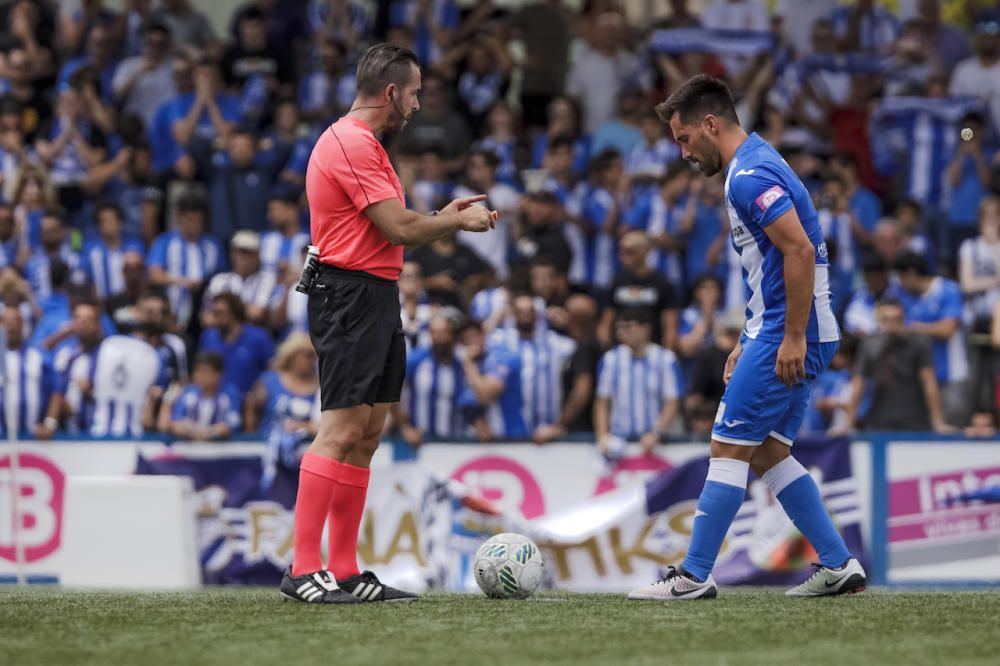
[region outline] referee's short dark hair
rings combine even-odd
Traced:
[[[675,114],[679,114],[680,121],[686,124],[698,121],[706,115],[711,114],[738,124],[734,100],[729,89],[723,81],[704,74],[700,74],[691,78],[683,84],[664,102],[654,107],[662,122],[669,123]]]
[[[419,65],[416,55],[410,50],[387,42],[383,42],[371,46],[364,54],[358,62],[356,73],[356,89],[360,95],[373,96],[380,94],[388,84],[392,83],[401,86],[409,80],[411,65]]]

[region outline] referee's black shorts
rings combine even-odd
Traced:
[[[322,411],[366,404],[397,402],[400,398],[406,365],[406,347],[401,325],[398,289],[396,283],[361,271],[350,271],[323,264],[320,269],[308,297],[308,316],[310,337],[319,359]]]

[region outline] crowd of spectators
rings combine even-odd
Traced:
[[[495,233],[449,237],[408,252],[398,286],[409,355],[405,397],[391,415],[390,431],[414,445],[441,438],[554,440],[572,432],[594,432],[602,449],[612,454],[627,439],[649,448],[670,434],[710,432],[723,389],[722,366],[740,336],[746,299],[740,259],[730,245],[724,174],[708,180],[690,168],[652,107],[689,76],[702,72],[726,79],[735,94],[742,123],[776,146],[813,194],[830,253],[830,284],[846,338],[832,368],[815,381],[804,431],[837,433],[857,429],[992,432],[998,403],[993,351],[1000,343],[1000,11],[994,2],[919,0],[835,2],[555,0],[249,0],[219,32],[192,0],[127,0],[114,12],[101,1],[8,0],[0,5],[0,310],[7,349],[0,425],[43,439],[60,433],[123,436],[149,431],[198,440],[224,439],[240,432],[267,432],[274,465],[294,459],[318,418],[316,357],[307,337],[306,297],[293,290],[310,236],[303,181],[312,145],[328,124],[349,110],[354,94],[354,64],[367,45],[384,39],[413,49],[423,64],[421,109],[400,135],[384,139],[414,209],[428,212],[469,193],[485,193],[499,216]]]

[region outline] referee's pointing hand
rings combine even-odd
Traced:
[[[483,206],[475,205],[475,203],[487,199],[485,194],[454,200],[441,211],[443,212],[458,212],[462,231],[484,232],[494,228],[495,224],[493,213]]]

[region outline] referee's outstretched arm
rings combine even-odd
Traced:
[[[486,194],[454,200],[436,215],[423,215],[404,208],[401,201],[396,198],[387,199],[373,204],[364,209],[364,213],[375,225],[390,243],[411,246],[425,244],[450,235],[461,230],[476,232],[485,232],[494,227],[493,214],[487,208],[473,204],[486,200]]]

